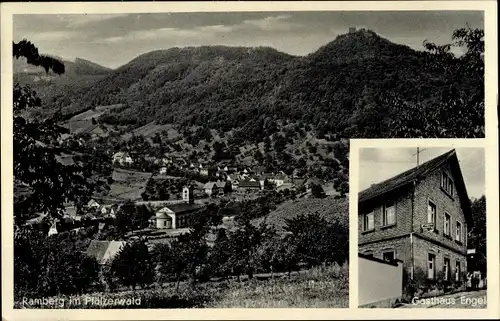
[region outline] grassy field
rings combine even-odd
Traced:
[[[85,308],[89,309],[112,308],[348,308],[349,287],[348,264],[341,266],[318,267],[292,275],[290,278],[283,276],[265,280],[257,277],[252,280],[231,280],[201,283],[193,286],[183,281],[178,291],[174,283],[168,283],[163,286],[150,289],[109,293],[102,292],[70,297],[65,296],[51,298],[52,305],[31,305],[16,301],[13,308]],[[103,298],[116,300],[114,305],[107,305],[103,306],[101,302],[93,302],[88,298]],[[125,301],[131,299],[132,303]]]
[[[275,210],[264,217],[260,218],[254,220],[254,223],[258,225],[264,220],[269,224],[279,227],[284,226],[286,218],[287,219],[293,218],[302,214],[305,215],[316,212],[329,221],[334,220],[338,220],[346,225],[350,224],[349,221],[348,199],[337,199],[330,196],[325,198],[303,198],[283,203]]]
[[[142,199],[141,195],[145,190],[148,179],[151,177],[152,173],[146,172],[141,172],[122,169],[115,169],[112,174],[113,182],[110,186],[110,191],[106,198],[117,199],[126,199],[135,200]]]

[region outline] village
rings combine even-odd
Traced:
[[[203,162],[193,163],[180,156],[171,156],[167,154],[160,158],[149,156],[144,159],[157,169],[153,172],[144,173],[134,169],[134,159],[129,152],[120,151],[111,155],[113,170],[113,186],[119,185],[135,192],[120,191],[118,194],[92,198],[78,210],[73,204],[68,204],[60,214],[60,218],[48,220],[46,215],[41,215],[27,221],[25,225],[34,226],[43,222],[50,222],[47,238],[64,232],[76,235],[88,228],[105,237],[93,237],[86,252],[103,264],[117,254],[125,243],[143,237],[151,250],[156,244],[170,242],[181,234],[188,233],[193,216],[198,215],[210,204],[218,204],[263,198],[270,193],[277,193],[284,196],[283,200],[314,197],[341,196],[334,190],[328,190],[328,184],[315,177],[304,178],[296,175],[297,170],[290,176],[281,171],[273,172],[262,166],[247,166],[229,162]],[[127,207],[142,208],[144,212],[150,214],[138,228],[128,227],[125,232],[108,235],[107,231],[115,227],[118,213],[122,212]],[[152,181],[172,183],[168,186],[173,193],[158,197],[158,193],[151,198],[146,195],[147,184]],[[234,218],[238,213],[229,211],[222,218],[222,224],[213,227],[214,233],[208,235],[207,244],[213,245],[217,228],[234,228]],[[197,178],[189,180],[177,176],[180,174]],[[68,157],[62,157],[59,161],[68,163]]]

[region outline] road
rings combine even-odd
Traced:
[[[442,308],[465,309],[481,309],[487,307],[486,290],[481,290],[479,291],[461,292],[443,296],[431,298],[427,298],[418,300],[413,299],[413,303],[405,304],[398,308]]]

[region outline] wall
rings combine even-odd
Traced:
[[[358,260],[358,305],[360,306],[379,303],[399,299],[402,297],[403,268],[401,262],[399,262],[395,265],[385,262],[381,262],[359,256]]]
[[[455,193],[453,199],[440,188],[441,176],[441,170],[436,170],[421,181],[417,185],[415,193],[415,212],[413,229],[417,232],[421,232],[431,239],[438,241],[449,247],[453,248],[456,251],[466,253],[466,236],[467,227],[464,214],[461,207],[461,203],[456,192],[456,184],[454,179]],[[437,217],[436,220],[436,231],[421,230],[421,225],[427,223],[428,204],[431,200],[436,206]],[[451,215],[451,234],[449,238],[444,235],[444,224],[445,212]],[[455,243],[455,236],[456,224],[457,218],[462,224],[462,244]],[[444,170],[449,174],[451,174],[450,166],[445,163]]]
[[[403,267],[407,268],[411,267],[411,250],[410,237],[406,236],[401,238],[388,240],[369,244],[361,245],[358,246],[359,250],[357,251],[362,254],[368,254],[369,251],[376,259],[381,259],[384,252],[391,250],[395,251],[395,259],[403,261]]]
[[[462,254],[455,252],[437,245],[431,242],[424,240],[417,236],[414,236],[414,251],[415,269],[419,268],[423,270],[426,276],[427,274],[428,254],[431,253],[436,256],[436,268],[435,270],[437,275],[443,270],[444,264],[444,258],[450,258],[451,273],[451,277],[454,277],[454,274],[456,261],[460,262],[462,272],[467,272],[467,265],[466,256]]]
[[[363,203],[359,205],[358,226],[359,236],[358,240],[359,244],[398,236],[407,235],[411,232],[411,201],[412,191],[408,188],[402,188],[390,193],[386,194],[382,197]],[[383,207],[386,201],[395,201],[395,206],[396,224],[389,227],[384,227],[382,222],[383,212]],[[365,232],[363,230],[363,214],[371,211],[374,210],[374,230]]]

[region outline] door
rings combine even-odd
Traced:
[[[435,255],[433,254],[429,254],[428,257],[428,278],[430,279],[434,279],[435,277]]]

